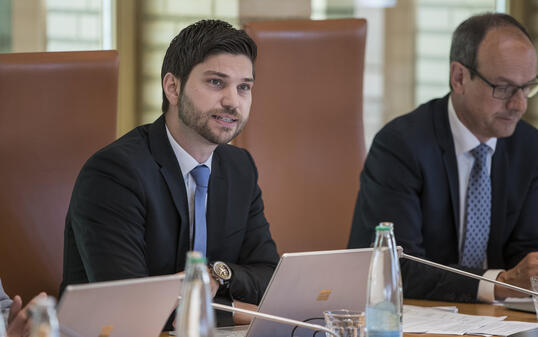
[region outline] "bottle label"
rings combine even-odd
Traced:
[[[401,336],[401,325],[400,316],[395,305],[387,301],[383,301],[373,306],[366,306],[366,328],[368,337],[377,336]]]

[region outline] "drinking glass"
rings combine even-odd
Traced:
[[[324,315],[326,327],[336,333],[341,337],[364,337],[365,317],[364,312],[360,312],[345,310],[338,310],[336,311],[325,311]],[[330,335],[326,333],[326,337],[334,337]]]

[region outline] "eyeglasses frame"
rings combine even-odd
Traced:
[[[523,93],[525,88],[532,86],[538,86],[538,81],[525,84],[521,86],[513,85],[500,85],[494,84],[489,81],[481,74],[475,69],[460,62],[458,62],[468,69],[471,73],[476,75],[489,86],[493,89],[492,92],[492,97],[496,99],[503,100],[507,100],[511,98],[520,89]],[[495,90],[498,88],[504,88],[511,87],[518,88],[513,91],[511,95],[504,97],[495,97]],[[529,94],[531,95],[526,95],[526,98],[530,98],[534,96],[538,91],[538,90],[533,91],[535,92],[530,91]],[[538,74],[534,79],[538,80]]]

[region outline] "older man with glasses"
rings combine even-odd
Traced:
[[[393,221],[396,240],[406,253],[529,289],[531,275],[538,275],[538,228],[538,130],[520,119],[527,109],[527,100],[538,92],[536,50],[526,29],[509,15],[488,13],[471,17],[458,26],[453,35],[450,56],[450,92],[447,96],[427,102],[412,112],[390,122],[376,135],[364,167],[349,243],[349,247],[368,247],[373,239],[375,225],[382,221]],[[502,287],[429,267],[412,261],[401,260],[404,297],[467,302],[484,301],[523,295]]]

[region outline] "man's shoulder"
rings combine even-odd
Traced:
[[[398,117],[389,122],[385,127],[394,128],[422,127],[426,124],[430,124],[435,115],[447,111],[447,105],[448,103],[446,97],[442,98],[438,98],[434,99],[422,104],[412,111]]]
[[[137,149],[141,147],[148,147],[148,140],[149,128],[151,124],[147,124],[136,127],[116,140],[103,148],[101,151],[121,151],[132,150]]]
[[[424,143],[424,141],[434,137],[436,130],[436,125],[442,124],[445,118],[448,125],[447,95],[446,97],[433,99],[421,105],[412,111],[396,118],[387,123],[379,132],[377,137],[386,138],[388,137],[412,142]]]
[[[105,146],[99,150],[89,158],[83,168],[83,172],[87,168],[102,169],[117,171],[120,167],[124,169],[130,166],[133,170],[142,169],[148,164],[153,163],[149,146],[148,134],[150,125],[142,125],[130,131],[113,142]]]
[[[146,124],[135,128],[108,145],[96,152],[94,156],[123,156],[121,157],[135,156],[139,155],[149,148],[148,133],[150,124]]]

